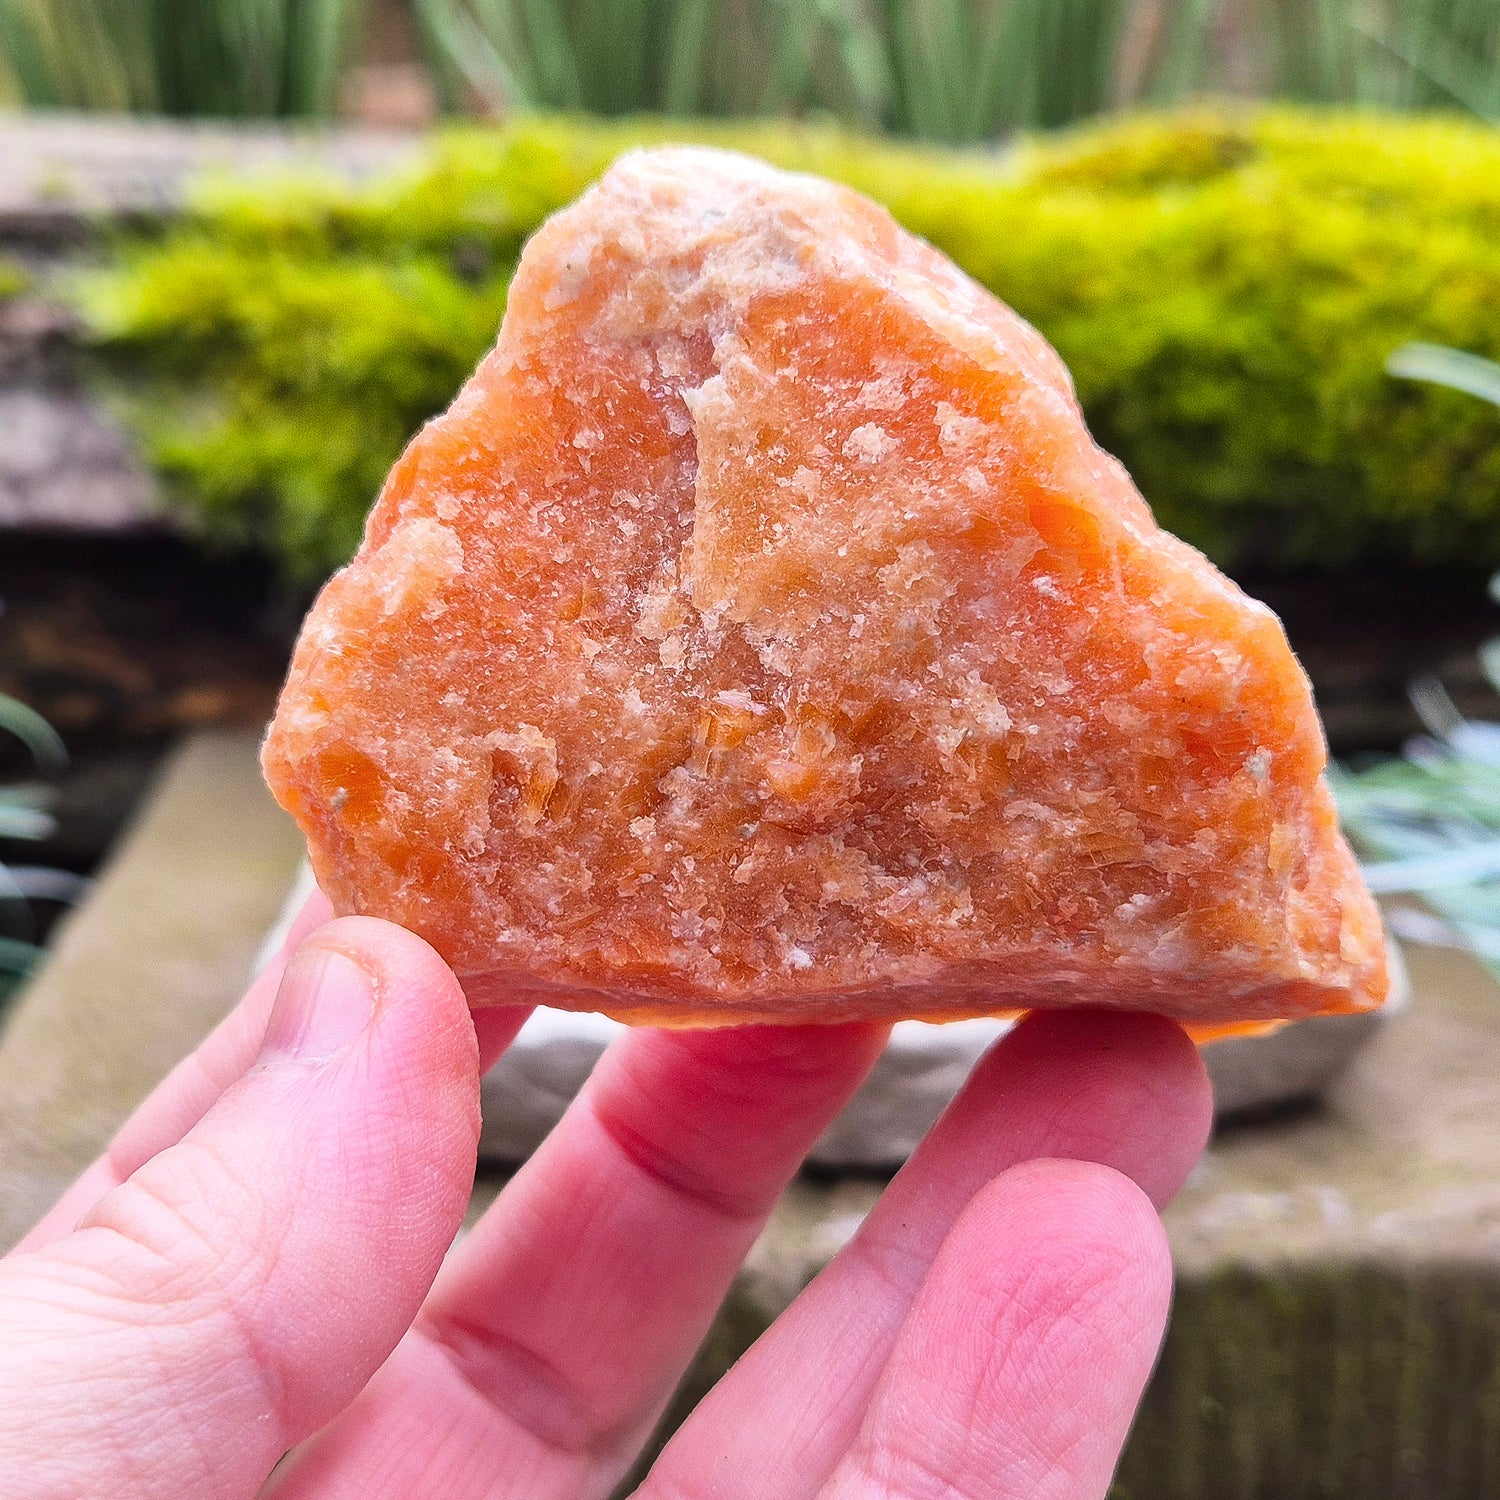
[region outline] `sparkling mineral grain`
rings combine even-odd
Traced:
[[[448,411],[416,438],[389,478],[354,562],[330,583],[308,617],[264,756],[271,787],[306,830],[319,880],[339,911],[380,914],[419,932],[456,967],[473,1002],[539,1001],[661,1024],[995,1013],[1040,1006],[1104,1005],[1163,1011],[1200,1029],[1379,1005],[1387,986],[1379,918],[1337,828],[1310,690],[1275,617],[1157,525],[1123,470],[1090,441],[1061,362],[1036,332],[870,202],[844,189],[717,151],[667,149],[632,155],[535,236],[521,259],[498,344]]]

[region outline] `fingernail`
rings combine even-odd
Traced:
[[[280,984],[261,1051],[262,1059],[324,1060],[341,1051],[361,1035],[373,1019],[375,1004],[374,984],[367,971],[344,953],[314,945],[301,948],[289,962]]]

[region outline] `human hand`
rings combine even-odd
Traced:
[[[867,1026],[629,1033],[612,1047],[567,1116],[444,1265],[470,1191],[478,1127],[478,1078],[525,1019],[518,1009],[469,1013],[453,976],[419,939],[373,918],[335,921],[317,904],[299,922],[287,951],[206,1044],[178,1068],[0,1271],[0,1498],[58,1500],[276,1496],[276,1500],[604,1500],[631,1467],[786,1180],[877,1055],[885,1033]],[[1161,1338],[1171,1269],[1156,1212],[1201,1151],[1211,1107],[1195,1050],[1174,1024],[1143,1016],[1049,1014],[1028,1019],[996,1047],[849,1244],[690,1417],[637,1492],[638,1500],[913,1500],[927,1496],[1101,1498]]]

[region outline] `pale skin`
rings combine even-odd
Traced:
[[[283,951],[215,1034],[169,1078],[0,1269],[0,1498],[17,1500],[274,1497],[285,1500],[606,1500],[631,1468],[785,1182],[874,1060],[885,1033],[868,1025],[629,1034],[613,1046],[567,1117],[452,1253],[475,1169],[479,1075],[517,1032],[523,1011],[469,1012],[453,975],[420,939],[374,918],[336,920],[315,897]],[[1176,1026],[1156,1018],[1098,1013],[1033,1017],[997,1046],[843,1251],[694,1412],[635,1494],[650,1500],[1101,1500],[1159,1345],[1170,1300],[1170,1262],[1157,1213],[1201,1152],[1212,1109],[1197,1053]]]

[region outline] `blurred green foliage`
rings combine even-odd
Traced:
[[[946,141],[984,140],[1020,129],[1050,128],[1139,103],[1163,104],[1208,91],[1398,109],[1442,107],[1500,119],[1500,5],[1494,0],[636,0],[402,0],[417,25],[430,74],[446,109],[587,111],[593,113],[740,116],[823,110],[857,126]],[[42,106],[219,116],[329,115],[337,105],[341,78],[364,42],[370,0],[0,0],[0,96]]]
[[[261,117],[329,115],[336,105],[343,70],[362,27],[367,0],[0,0],[0,83],[31,106],[190,116]]]
[[[819,109],[856,124],[932,140],[981,141],[1022,129],[1052,128],[1140,103],[1164,104],[1207,91],[1398,109],[1442,107],[1500,118],[1500,6],[1493,0],[1084,0],[412,0],[446,106],[569,110],[616,116],[647,110],[672,115],[748,115]]]
[[[0,861],[0,1004],[8,1000],[38,963],[42,950],[34,943],[27,897],[36,876],[45,890],[49,878],[56,875],[64,888],[70,889],[74,880],[63,873],[30,867],[13,870]],[[62,741],[44,718],[16,699],[0,693],[0,735],[18,740],[40,773],[53,776],[64,768],[68,759]],[[0,782],[0,840],[30,840],[44,838],[53,830],[53,821],[46,811],[46,790],[35,782],[15,784]]]
[[[1491,0],[1270,0],[1252,28],[1253,91],[1306,101],[1351,103],[1406,110],[1455,107],[1492,119],[1500,118],[1500,7]],[[1202,81],[1216,87],[1225,81],[1210,61],[1201,74]],[[1211,45],[1212,29],[1196,31],[1191,44],[1199,50]],[[1243,0],[1209,0],[1221,16]]]
[[[0,257],[0,302],[19,295],[31,285],[31,277],[21,265],[13,260]]]
[[[441,136],[415,168],[371,188],[302,181],[216,184],[189,218],[156,239],[122,244],[115,265],[82,288],[83,305],[157,467],[213,538],[271,546],[295,577],[313,579],[349,555],[365,512],[404,439],[444,405],[492,340],[523,238],[631,144],[672,139],[710,140],[844,181],[874,196],[1036,324],[1067,359],[1096,437],[1127,464],[1163,522],[1231,566],[1341,565],[1377,558],[1483,566],[1500,565],[1500,412],[1449,390],[1390,378],[1385,357],[1411,339],[1500,355],[1500,134],[1475,124],[1303,111],[1205,110],[1131,118],[1025,145],[1005,157],[902,147],[815,127],[525,120],[503,130],[463,129]]]
[[[651,111],[675,117],[779,115],[814,107],[866,125],[875,123],[883,107],[886,79],[876,31],[861,0],[412,0],[429,63],[445,107],[456,112],[475,102],[488,111],[555,109],[616,116]],[[1138,0],[1100,0],[1120,7]]]

